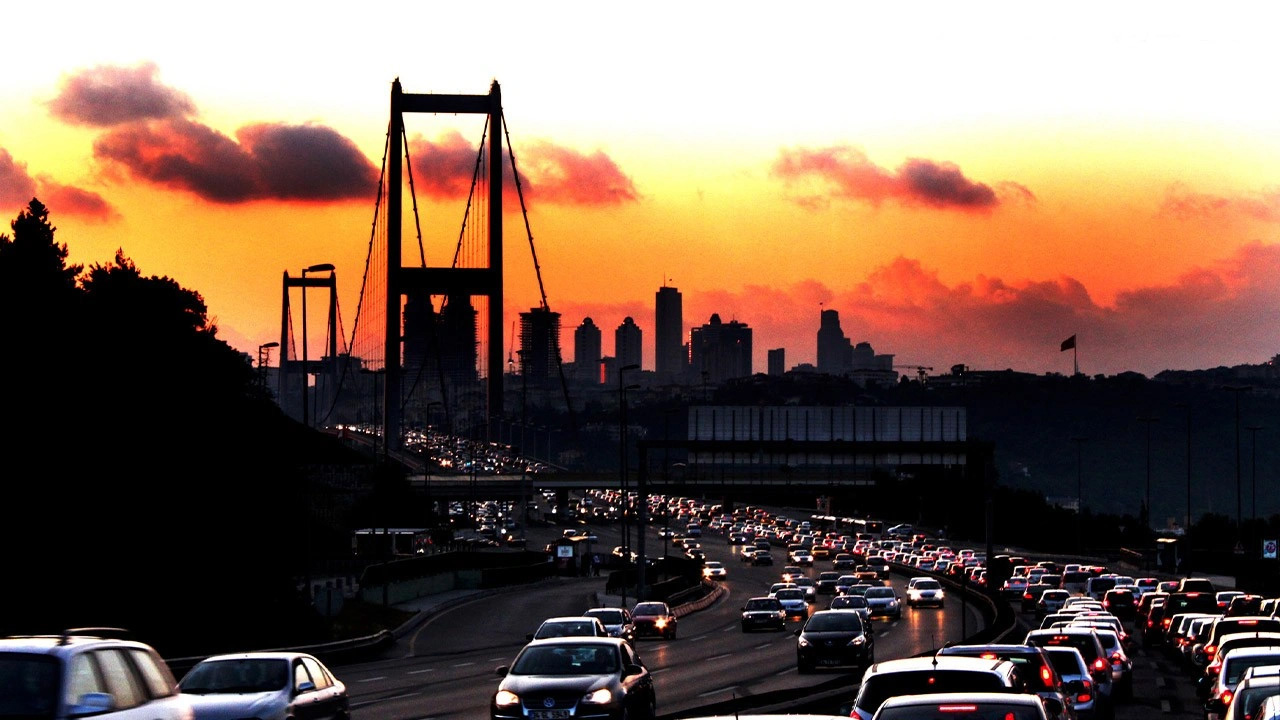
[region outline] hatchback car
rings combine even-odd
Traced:
[[[289,720],[300,716],[321,720],[345,720],[350,717],[349,695],[346,687],[318,658],[304,653],[283,651],[279,652],[254,652],[213,656],[199,662],[183,677],[178,689],[191,701],[196,720],[238,720],[242,718],[256,718],[260,720]]]
[[[630,641],[634,640],[635,634],[635,627],[629,610],[622,608],[612,608],[606,607],[590,609],[584,612],[584,616],[597,618],[604,626],[606,631],[610,637],[618,637]]]
[[[616,638],[578,638],[534,640],[523,648],[510,666],[499,667],[496,672],[502,679],[490,705],[491,720],[561,720],[567,718],[591,718],[595,720],[621,720],[628,717],[652,720],[656,711],[656,696],[651,675],[633,648],[623,640]]]
[[[789,617],[804,618],[808,616],[809,605],[806,599],[804,590],[797,587],[779,589],[774,596],[781,604]]]
[[[727,570],[721,561],[708,560],[704,562],[703,576],[710,580],[723,580],[727,578]]]
[[[934,720],[938,718],[999,718],[1003,720],[1049,720],[1043,701],[1031,695],[983,692],[956,692],[948,693],[896,696],[885,701],[874,716],[874,720]]]
[[[812,672],[818,667],[856,666],[864,669],[874,663],[874,634],[869,631],[862,614],[854,610],[824,610],[814,613],[797,633],[797,668],[800,673]]]
[[[1068,695],[1064,690],[1062,681],[1044,649],[1039,646],[991,643],[987,644],[951,645],[945,646],[937,652],[941,656],[962,656],[1007,660],[1019,667],[1021,678],[1027,683],[1028,689],[1047,701],[1046,706],[1056,709],[1050,715],[1051,720],[1073,720],[1070,711],[1071,704]]]
[[[907,695],[965,692],[1023,693],[1026,688],[1015,666],[1008,661],[963,657],[933,657],[902,658],[873,664],[864,672],[859,689],[852,706],[851,716],[860,720],[871,720],[888,698]]]
[[[69,630],[60,635],[18,636],[0,639],[0,666],[3,670],[3,716],[60,720],[91,715],[97,720],[122,720],[142,716],[152,720],[193,720],[194,716],[189,698],[181,695],[170,668],[151,646],[124,638],[125,631],[96,628]]]
[[[1100,706],[1091,672],[1079,651],[1073,647],[1059,646],[1044,646],[1043,650],[1061,679],[1064,691],[1070,699],[1074,714],[1083,720],[1091,720],[1100,717]]]
[[[1110,706],[1112,700],[1114,684],[1111,662],[1094,628],[1076,627],[1070,628],[1031,630],[1025,638],[1024,643],[1043,647],[1056,646],[1073,647],[1080,651],[1088,666],[1098,695],[1102,700],[1102,706]]]
[[[907,590],[907,602],[909,607],[916,608],[932,606],[939,608],[944,607],[945,597],[945,592],[941,584],[938,580],[930,578],[913,578]]]
[[[638,603],[632,610],[633,621],[636,628],[636,637],[655,636],[670,640],[677,639],[677,617],[668,605],[664,602],[649,601]]]
[[[603,624],[598,618],[587,616],[565,616],[549,618],[543,621],[534,633],[527,635],[527,640],[545,639],[557,637],[584,636],[604,637],[610,635]]]

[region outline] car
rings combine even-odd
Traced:
[[[880,586],[868,588],[863,595],[868,604],[870,614],[873,618],[877,616],[883,616],[895,619],[900,619],[902,614],[900,599],[893,587]]]
[[[742,562],[751,562],[755,554],[760,551],[752,545],[743,545],[738,559]]]
[[[727,570],[721,561],[708,560],[704,562],[703,575],[706,578],[712,580],[723,580],[727,578]]]
[[[2,715],[6,717],[40,718],[44,720],[64,720],[92,715],[95,720],[127,720],[144,716],[149,720],[194,720],[194,713],[189,697],[181,694],[170,667],[150,645],[130,639],[126,630],[102,628],[69,629],[60,634],[13,636],[0,639],[0,666],[3,670]]]
[[[782,588],[772,595],[783,605],[788,617],[794,617],[803,618],[808,616],[809,605],[805,597],[805,591],[798,587]]]
[[[1112,671],[1113,688],[1113,695],[1116,699],[1129,700],[1133,698],[1133,661],[1125,649],[1118,632],[1112,629],[1099,627],[1094,629],[1103,645],[1104,652],[1109,659]]]
[[[797,578],[805,576],[805,570],[803,567],[796,565],[788,565],[783,568],[781,575],[782,582],[794,582]]]
[[[557,720],[570,717],[615,720],[627,718],[653,719],[656,714],[656,694],[651,674],[630,644],[619,638],[592,638],[578,637],[537,640],[525,644],[510,666],[497,667],[496,674],[502,679],[490,703],[490,720]]]
[[[769,589],[767,594],[774,597],[779,590],[799,588],[797,584],[787,581],[789,582],[777,582],[772,584]]]
[[[817,592],[823,594],[836,594],[838,581],[842,577],[842,573],[835,571],[826,571],[819,573],[817,580]]]
[[[1079,650],[1089,669],[1102,707],[1106,709],[1106,714],[1110,714],[1112,708],[1114,684],[1112,666],[1101,641],[1093,628],[1086,627],[1042,629],[1028,631],[1023,643],[1042,647],[1055,646],[1073,647]]]
[[[870,609],[864,596],[857,595],[844,595],[833,598],[828,609],[851,609],[856,610],[864,616],[864,620],[870,622]]]
[[[1062,686],[1071,699],[1072,709],[1080,720],[1092,720],[1100,716],[1100,707],[1099,700],[1090,670],[1079,651],[1075,647],[1061,646],[1043,646],[1042,649],[1046,654],[1062,682]]]
[[[1221,660],[1221,668],[1217,675],[1211,677],[1205,676],[1202,680],[1207,686],[1206,699],[1204,707],[1206,720],[1222,720],[1232,697],[1247,670],[1251,667],[1280,665],[1280,646],[1239,647],[1226,653]]]
[[[632,609],[633,622],[636,628],[636,637],[655,636],[670,640],[677,639],[678,619],[667,603],[658,601],[648,601],[638,603]]]
[[[874,663],[874,637],[861,613],[854,610],[829,610],[815,612],[797,632],[797,668],[800,673],[811,673],[818,667],[856,666],[864,669]]]
[[[771,628],[783,631],[786,627],[787,613],[781,602],[775,597],[758,596],[749,598],[742,608],[741,623],[741,628],[743,632],[761,628]]]
[[[1020,600],[1020,609],[1024,612],[1035,612],[1038,601],[1044,592],[1056,589],[1056,585],[1040,582],[1030,584],[1025,588]]]
[[[1013,696],[1024,692],[1024,685],[1014,664],[1006,660],[934,655],[933,656],[901,658],[872,664],[864,673],[849,715],[860,720],[871,720],[888,698],[905,695],[980,692],[1007,693]]]
[[[635,638],[635,627],[629,610],[625,608],[604,607],[590,609],[584,612],[584,616],[597,618],[604,626],[608,636],[622,638],[632,642]]]
[[[943,609],[945,601],[945,592],[940,581],[932,578],[912,578],[907,590],[907,603],[909,607],[915,608],[931,606]]]
[[[937,718],[1000,718],[1004,720],[1051,720],[1052,716],[1044,701],[1032,695],[984,692],[955,692],[934,694],[900,695],[887,699],[873,716],[873,720],[933,720]]]
[[[186,673],[179,684],[179,691],[191,701],[195,720],[235,720],[252,717],[261,720],[288,720],[299,717],[313,717],[319,720],[346,720],[351,714],[348,688],[317,658],[310,654],[293,651],[276,651],[216,655],[200,661]]]
[[[609,633],[598,618],[587,616],[563,616],[545,619],[539,626],[536,631],[526,636],[527,640],[543,639],[557,637],[582,636],[607,637]]]
[[[769,565],[773,565],[773,557],[769,551],[761,551],[759,550],[751,556],[751,564],[756,566]]]
[[[984,643],[948,645],[938,651],[939,656],[963,656],[1007,660],[1019,667],[1021,677],[1028,687],[1045,701],[1046,708],[1055,708],[1050,714],[1050,720],[1074,720],[1070,695],[1063,687],[1063,682],[1043,648],[1023,644]]]
[[[807,576],[795,578],[794,583],[803,590],[804,589],[806,601],[810,603],[815,603],[817,595],[817,585],[816,580]]]
[[[1236,688],[1225,713],[1224,720],[1250,720],[1257,717],[1257,710],[1268,697],[1280,695],[1280,672],[1275,668],[1254,667],[1246,670]]]

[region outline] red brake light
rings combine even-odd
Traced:
[[[1117,652],[1112,654],[1110,659],[1112,663],[1118,663],[1122,661],[1122,658],[1119,652]]]
[[[971,705],[941,705],[937,708],[939,712],[962,712],[969,713],[976,712],[978,706],[969,704]]]
[[[1081,693],[1077,695],[1076,699],[1077,703],[1086,703],[1090,701],[1092,697],[1091,688],[1092,690],[1092,681],[1086,678],[1083,682],[1083,689]]]
[[[1224,706],[1230,706],[1233,696],[1233,691],[1229,690],[1225,690],[1222,694],[1222,702]]]
[[[980,657],[984,659],[996,659],[997,657],[995,653],[986,652],[981,654]]]
[[[1258,621],[1254,620],[1242,620],[1238,622],[1241,625],[1256,625]]]
[[[1052,680],[1052,675],[1047,666],[1041,668],[1040,672],[1043,683],[1047,686],[1049,686]]]
[[[1108,669],[1107,661],[1100,657],[1094,660],[1094,666],[1095,670],[1101,670]]]
[[[1216,656],[1217,648],[1215,645],[1209,645],[1204,648],[1205,653],[1208,658],[1212,658]]]

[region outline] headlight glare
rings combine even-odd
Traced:
[[[798,645],[801,647],[809,647],[811,643],[805,638],[801,637],[798,641]]]
[[[520,704],[519,696],[507,690],[499,690],[495,696],[495,704],[501,707],[505,707]]]
[[[864,644],[866,641],[866,637],[863,635],[859,635],[851,640],[849,644],[853,646],[858,646]]]
[[[607,688],[601,688],[587,694],[583,697],[581,702],[585,704],[608,704],[612,699],[612,692]]]

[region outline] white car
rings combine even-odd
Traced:
[[[781,603],[788,617],[806,618],[808,614],[808,603],[805,598],[805,591],[797,587],[791,587],[789,588],[781,589],[774,593],[774,597]]]
[[[721,561],[705,561],[704,564],[703,574],[705,578],[713,580],[724,580],[727,576],[727,570]]]
[[[351,716],[347,688],[315,657],[305,653],[284,651],[280,652],[254,652],[214,656],[197,663],[183,678],[178,687],[183,696],[190,700],[197,720],[234,720],[253,717],[262,720],[284,720],[300,716],[324,720],[339,720]]]
[[[913,608],[932,605],[941,608],[945,605],[945,592],[940,582],[932,578],[913,578],[907,592],[907,601],[909,606]]]

